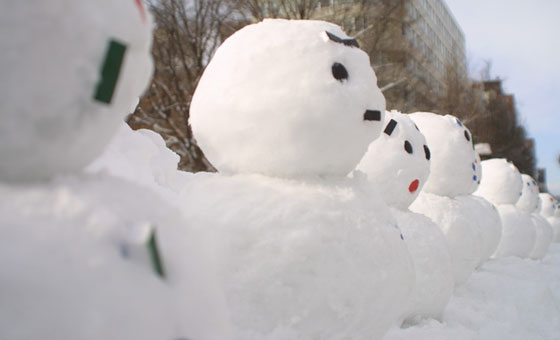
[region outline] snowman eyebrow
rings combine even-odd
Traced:
[[[360,47],[358,43],[355,39],[343,39],[327,31],[325,31],[325,32],[330,40],[334,41],[334,42],[343,44],[346,46],[359,48]]]
[[[390,136],[394,130],[398,122],[393,119],[391,119],[387,125],[384,131],[384,133]]]

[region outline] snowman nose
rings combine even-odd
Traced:
[[[418,188],[419,184],[419,180],[417,179],[416,179],[410,183],[409,187],[409,191],[412,193],[414,193]]]
[[[364,114],[364,120],[367,121],[380,121],[381,119],[381,112],[377,110],[366,110]]]

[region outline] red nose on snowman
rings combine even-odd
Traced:
[[[410,183],[409,188],[410,193],[413,193],[418,189],[419,185],[419,181],[420,180],[416,179]]]

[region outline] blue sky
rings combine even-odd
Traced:
[[[445,0],[464,33],[467,46],[467,59],[472,76],[478,76],[478,71],[484,64],[484,59],[493,62],[491,75],[502,77],[505,91],[514,94],[521,119],[528,132],[529,136],[535,138],[536,146],[537,165],[547,169],[547,183],[549,191],[556,195],[560,195],[560,166],[557,159],[560,154],[560,16],[560,0],[468,0]]]

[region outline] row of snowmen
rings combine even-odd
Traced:
[[[367,54],[336,25],[319,21],[267,20],[241,29],[222,44],[203,74],[191,104],[191,122],[195,138],[219,173],[177,174],[150,173],[147,177],[130,176],[128,182],[107,174],[79,173],[103,151],[149,81],[150,67],[151,18],[140,1],[52,1],[47,5],[37,0],[11,3],[0,17],[6,28],[0,42],[8,53],[0,55],[3,99],[0,104],[4,119],[0,128],[0,240],[2,296],[0,331],[1,338],[88,339],[106,338],[177,339],[380,339],[391,326],[420,318],[440,318],[454,290],[491,257],[543,258],[551,242],[560,238],[560,214],[557,202],[549,194],[539,194],[535,181],[501,158],[481,162],[468,129],[455,117],[424,112],[409,114],[387,111]],[[153,273],[134,263],[152,264]]]

